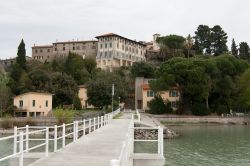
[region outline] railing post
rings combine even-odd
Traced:
[[[57,150],[57,125],[54,125],[54,152],[58,151]]]
[[[76,125],[75,128],[75,140],[78,140],[78,121],[76,121],[75,124]]]
[[[14,140],[13,149],[13,153],[16,154],[17,150],[17,126],[15,126],[14,129]]]
[[[161,134],[160,131],[161,133],[160,126],[158,126],[158,154],[161,154],[161,141],[160,136],[161,138]]]
[[[19,137],[19,154],[20,152],[19,159],[19,166],[23,166],[23,155],[24,157],[23,150],[23,137],[24,133],[22,132],[20,132]]]
[[[89,119],[89,133],[91,133],[91,119]]]
[[[96,118],[94,116],[94,123],[93,121],[94,125],[94,130],[93,128],[94,132],[96,128],[96,119],[95,121]]]
[[[111,160],[110,161],[110,166],[119,166],[120,165],[119,160],[115,159]]]
[[[99,129],[100,125],[100,121],[99,123],[100,120],[99,115],[97,119],[98,119],[97,127],[98,125],[97,129]]]
[[[50,128],[46,127],[46,133],[45,146],[45,156],[48,157],[49,149],[49,129]]]
[[[26,129],[25,133],[26,131],[25,135],[27,136],[25,136],[26,140],[26,153],[28,153],[29,145],[29,125],[26,125]]]
[[[101,116],[101,127],[103,127],[103,116]]]
[[[160,136],[161,142],[161,154],[163,157],[164,153],[164,143],[163,132],[163,128],[161,128],[161,138]]]
[[[86,123],[84,118],[83,123],[83,136],[85,136],[85,125]]]
[[[64,149],[65,145],[65,124],[63,122],[62,129],[62,146]]]
[[[73,142],[75,142],[76,138],[76,131],[75,133],[76,124],[74,120],[73,122]]]

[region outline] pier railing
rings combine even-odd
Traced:
[[[150,154],[154,155],[156,154],[160,156],[164,156],[164,143],[163,128],[159,126],[157,127],[135,127],[135,123],[140,123],[141,119],[140,113],[137,109],[135,114],[133,112],[129,126],[128,131],[126,135],[126,140],[124,141],[122,145],[122,149],[118,158],[119,159],[112,159],[110,162],[110,166],[133,166],[133,156],[137,154],[142,155],[150,155]],[[152,152],[145,152],[141,153],[135,152],[135,144],[136,142],[155,143],[157,143],[157,151],[156,153]],[[143,132],[147,132],[150,131],[155,130],[153,137],[154,138],[139,137],[141,138],[135,138],[135,134],[136,130],[139,130]]]
[[[44,147],[44,151],[46,158],[49,154],[49,144],[51,140],[54,144],[53,153],[60,149],[57,145],[60,140],[62,144],[63,149],[66,145],[66,138],[72,138],[74,143],[76,141],[81,137],[84,136],[112,122],[114,116],[120,113],[120,108],[115,111],[104,115],[105,116],[100,116],[90,119],[86,119],[66,124],[50,126],[31,126],[27,125],[24,127],[14,127],[14,135],[9,136],[0,138],[0,142],[7,140],[13,140],[13,153],[9,155],[2,157],[0,155],[0,162],[10,159],[14,157],[18,157],[19,161],[18,162],[19,166],[23,166],[24,154],[38,149],[39,148]],[[43,142],[33,146],[30,146],[30,141],[36,141]],[[43,138],[30,138],[35,135],[39,135]]]

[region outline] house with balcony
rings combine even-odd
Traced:
[[[31,92],[27,92],[14,97],[14,106],[16,107],[15,111],[15,115],[17,116],[28,117],[47,116],[48,114],[52,112],[52,94],[48,93]]]

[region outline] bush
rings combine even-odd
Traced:
[[[73,111],[69,110],[64,110],[60,108],[57,108],[57,109],[53,111],[53,113],[57,120],[59,125],[63,124],[63,123],[67,124],[65,123],[69,123],[73,121],[74,113]]]
[[[19,127],[23,127],[27,125],[34,126],[36,125],[35,121],[34,121],[30,118],[25,119],[23,120],[19,120],[15,119],[11,116],[10,115],[6,115],[3,119],[3,121],[1,123],[1,127],[5,129],[9,129],[14,127],[15,126]]]
[[[161,96],[155,96],[155,98],[150,101],[148,105],[149,109],[148,112],[152,114],[162,114],[168,112],[168,107],[166,103],[165,105],[165,103]]]
[[[73,100],[73,108],[76,110],[81,110],[82,108],[81,102],[79,97],[77,96],[75,96]]]
[[[210,110],[206,108],[206,106],[204,104],[200,103],[196,103],[192,106],[191,110],[193,114],[193,115],[200,116],[205,116],[210,114]]]

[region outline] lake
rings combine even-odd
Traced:
[[[164,151],[165,149],[166,165],[169,166],[250,166],[250,126],[230,125],[194,125],[190,126],[186,124],[185,126],[171,127],[169,128],[181,134],[181,137],[173,140],[165,140]]]

